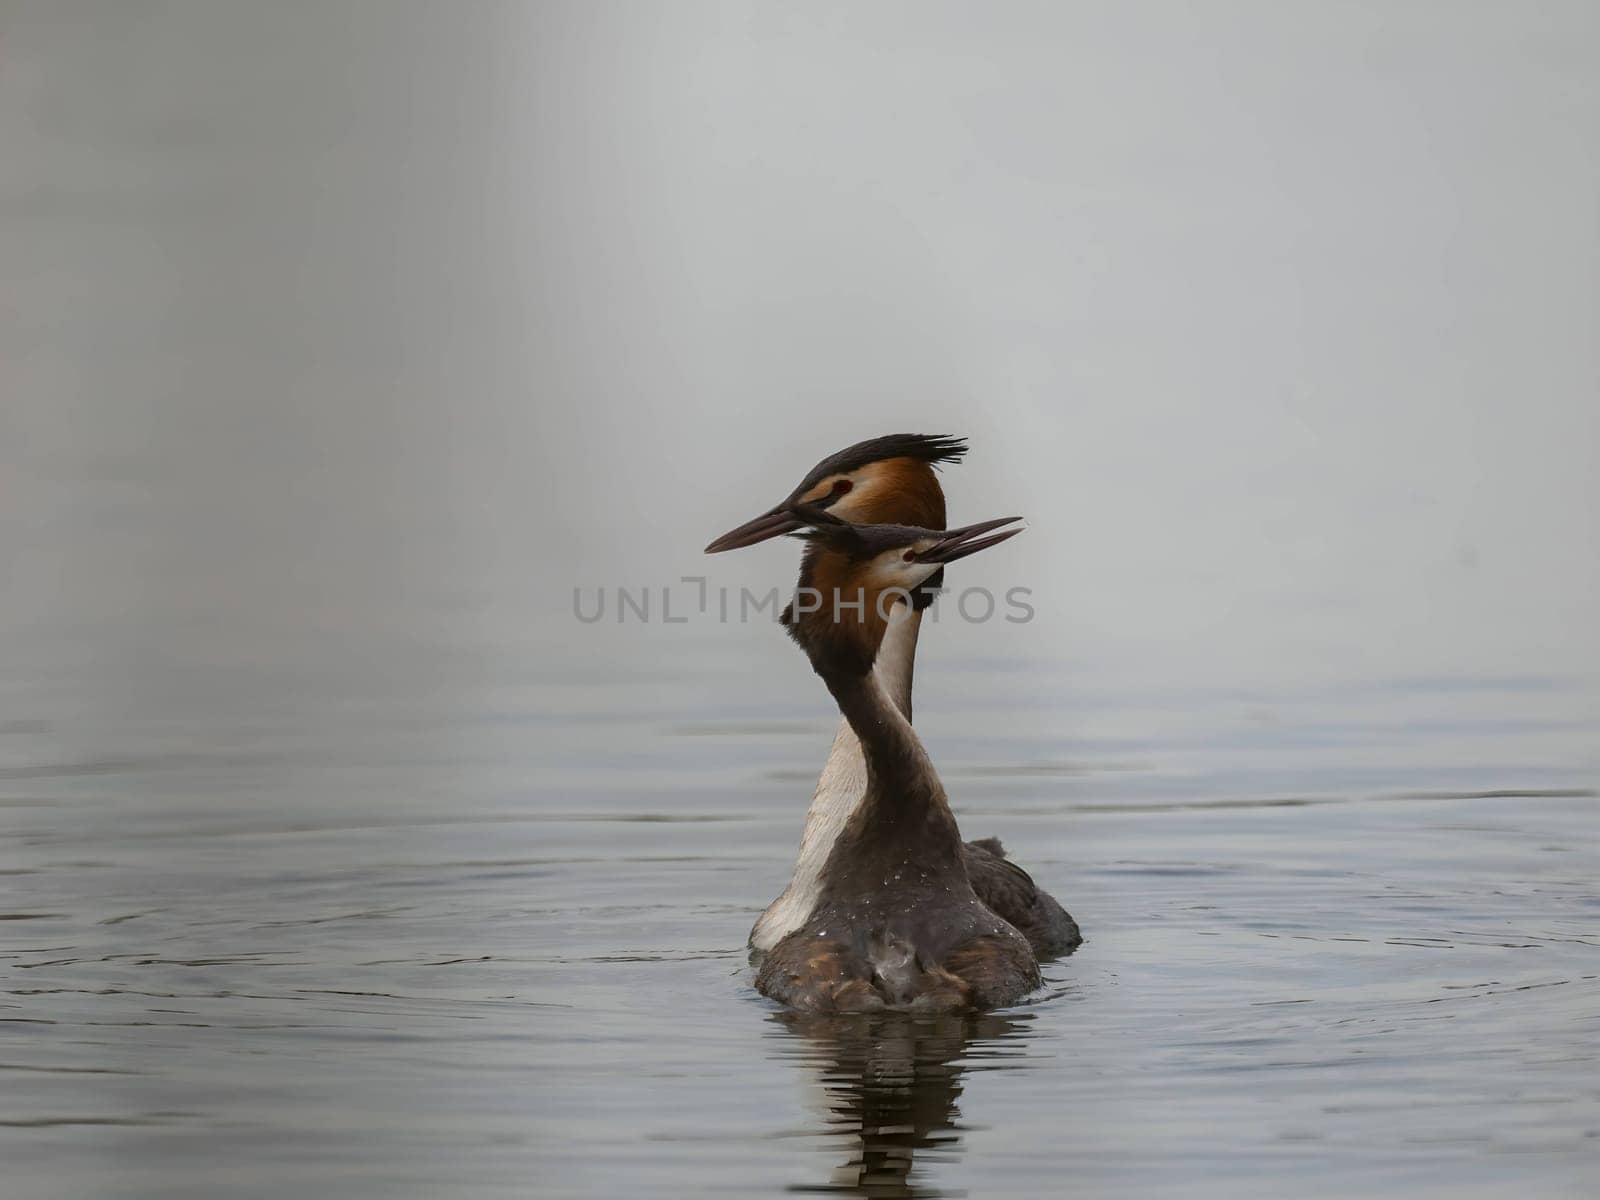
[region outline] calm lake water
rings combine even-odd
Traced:
[[[11,662],[2,739],[0,1126],[10,1194],[24,1196],[755,1196],[818,1192],[865,1196],[1214,1195],[1589,1195],[1600,1174],[1600,898],[1592,754],[1596,732],[1583,680],[1557,678],[1389,678],[1320,691],[1136,694],[1062,664],[949,658],[928,638],[918,716],[970,835],[996,834],[1080,919],[1089,940],[1028,1004],[970,1021],[797,1021],[753,992],[742,946],[749,923],[785,880],[809,787],[831,736],[825,697],[798,656],[768,680],[741,669],[752,630],[670,644],[643,666],[593,658],[411,659],[413,674],[357,670],[333,647],[325,664],[238,674],[173,669],[144,705],[99,723],[84,753],[72,670]]]

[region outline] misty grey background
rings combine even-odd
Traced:
[[[686,1011],[733,992],[746,919],[776,890],[830,717],[793,647],[767,625],[575,623],[572,589],[668,586],[688,573],[759,591],[788,581],[792,545],[703,559],[705,541],[779,499],[815,459],[858,438],[900,430],[967,435],[970,461],[946,473],[952,521],[1025,513],[1029,532],[951,582],[1034,589],[1030,624],[942,622],[924,657],[921,718],[958,761],[1060,756],[1054,712],[1113,761],[1155,754],[1162,795],[1332,792],[1539,787],[1573,792],[1547,821],[1506,817],[1535,846],[1590,850],[1599,656],[1600,10],[1590,3],[829,4],[11,3],[0,4],[0,724],[15,908],[49,910],[5,945],[48,957],[69,917],[116,955],[141,926],[100,926],[169,886],[169,915],[242,897],[217,954],[247,948],[328,854],[369,865],[400,848],[435,879],[431,822],[491,811],[569,863],[492,890],[556,907],[523,925],[441,900],[450,931],[358,927],[343,951],[299,967],[306,988],[359,986],[356,958],[448,959],[485,929],[546,931],[545,1001],[593,997],[571,954],[626,935],[579,918],[615,893],[634,835],[555,820],[593,805],[678,813],[756,788],[766,824],[650,833],[675,853],[720,855],[736,880],[662,875],[641,886],[721,904],[710,927],[658,929],[664,954],[689,937],[733,956],[667,994]],[[301,1094],[271,1093],[231,1127],[265,1131],[253,1174],[215,1174],[225,1135],[154,1141],[71,1123],[47,1138],[27,1121],[193,1111],[229,1098],[250,1075],[220,1068],[137,1104],[84,1099],[81,1083],[18,1110],[40,1194],[85,1194],[115,1178],[144,1195],[332,1184],[312,1166],[272,1166]],[[1356,720],[1382,728],[1306,742],[1254,782],[1205,774],[1208,752],[1253,771],[1265,742],[1228,742],[1218,729]],[[560,1093],[528,1104],[570,1146],[612,1112],[621,1131],[652,1127],[607,1099],[587,1125],[559,1126],[603,1076],[538,1065]],[[1518,1186],[1577,1187],[1596,1097],[1571,1082],[1570,1138]],[[801,721],[802,740],[695,736],[659,758],[658,733],[747,713]],[[1028,865],[1113,907],[1129,881],[1095,877],[1040,829]],[[738,1050],[752,1074],[702,1104],[786,1103],[793,1064]],[[1185,824],[1108,832],[1094,860],[1184,858]],[[418,1126],[392,1113],[346,1132],[345,1189],[390,1187],[362,1136]],[[532,1154],[553,1194],[623,1186],[550,1142]],[[350,1069],[334,1123],[402,1093]],[[1508,1009],[1493,1034],[1530,1047],[1547,1010]],[[1012,1160],[1011,1193],[1033,1195],[1066,1164]],[[1124,1177],[1108,1166],[1097,1184],[1149,1195],[1183,1176]],[[205,922],[173,918],[150,945],[199,946]],[[1384,833],[1348,829],[1330,870],[1356,863]],[[1298,825],[1264,859],[1333,852]],[[403,830],[346,843],[293,829],[371,829],[380,818]],[[242,986],[192,959],[194,997]],[[426,1018],[408,1009],[368,1014],[384,1037]],[[129,982],[71,966],[73,995]],[[248,1042],[217,1000],[217,1053]],[[716,1150],[664,1177],[700,1188]],[[522,993],[514,968],[464,1004]],[[993,742],[1021,722],[1041,740],[1025,749]],[[1593,1013],[1585,1001],[1559,1018],[1573,1039]],[[1006,1125],[1003,1087],[974,1122]],[[730,1189],[768,1187],[743,1158]],[[1575,883],[1572,937],[1593,894]],[[1499,1186],[1474,1167],[1447,1186]],[[725,1028],[765,1019],[743,1000]],[[781,758],[781,787],[750,780]]]
[[[858,437],[901,428],[967,434],[975,451],[949,488],[956,518],[1023,512],[1035,526],[1005,566],[1042,595],[1037,626],[981,632],[991,650],[1117,655],[1189,677],[1472,665],[1517,671],[1600,661],[1597,470],[1597,89],[1592,5],[645,5],[243,5],[6,5],[3,125],[8,623],[77,628],[118,675],[173,653],[210,662],[257,632],[309,653],[397,626],[454,644],[477,636],[566,639],[570,584],[643,584],[706,568],[704,541],[777,498],[812,460]],[[764,584],[788,572],[782,549],[711,561],[717,582]]]

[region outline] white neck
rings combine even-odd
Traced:
[[[868,774],[861,744],[846,720],[841,721],[808,810],[798,858],[791,881],[782,895],[765,911],[751,932],[750,945],[757,950],[767,950],[808,920],[819,896],[822,871],[837,838],[864,796]],[[915,654],[922,612],[901,608],[887,630],[872,668],[882,688],[909,721]]]

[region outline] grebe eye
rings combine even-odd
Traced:
[[[840,478],[834,482],[831,493],[833,497],[837,498],[846,494],[852,490],[853,486],[853,482],[847,479]]]
[[[908,563],[912,563],[916,561],[916,552],[911,549],[907,549],[903,555],[903,560]]]

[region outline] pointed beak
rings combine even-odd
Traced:
[[[722,535],[706,546],[705,553],[710,554],[749,546],[803,528],[804,522],[793,515],[784,505],[780,505]]]
[[[917,561],[928,563],[949,563],[1004,541],[1021,532],[1023,527],[1007,529],[997,533],[990,533],[1023,518],[1007,517],[979,523],[947,532],[939,542],[917,555]]]

